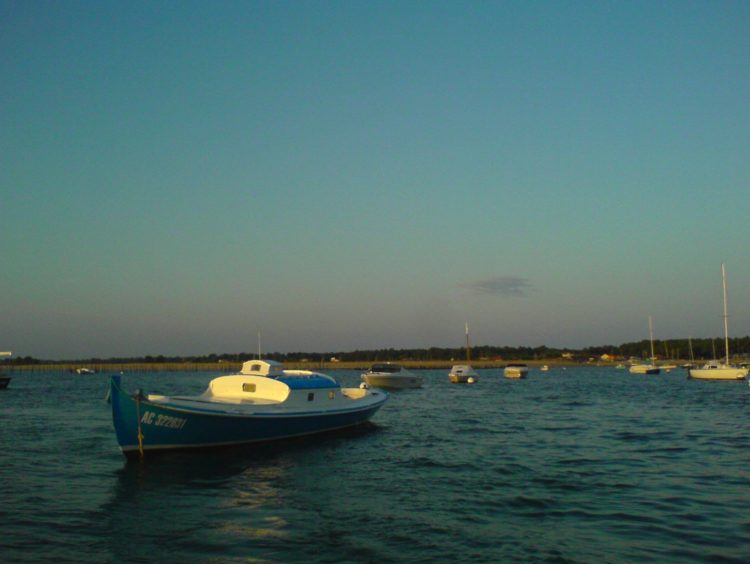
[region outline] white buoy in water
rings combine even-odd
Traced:
[[[475,383],[475,379],[473,377],[469,377],[467,380],[467,383],[471,384]]]
[[[362,389],[369,389],[369,385],[367,383],[363,382],[362,382],[359,387]]]

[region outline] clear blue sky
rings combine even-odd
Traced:
[[[728,264],[731,334],[742,337],[750,332],[750,3],[745,1],[259,2],[53,2],[0,0],[0,348],[21,356],[61,359],[254,351],[260,330],[265,351],[329,351],[462,345],[466,320],[475,344],[577,347],[647,339],[650,314],[656,339],[722,335],[720,262]]]

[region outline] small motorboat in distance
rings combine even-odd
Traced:
[[[469,365],[453,365],[449,375],[449,381],[452,383],[474,383],[479,381],[479,374]]]
[[[368,421],[387,400],[388,394],[384,391],[356,388],[342,388],[334,378],[324,374],[302,370],[283,370],[281,364],[270,360],[252,360],[244,363],[240,373],[218,377],[210,381],[207,389],[199,396],[167,396],[145,393],[137,389],[132,395],[123,391],[119,374],[111,378],[110,391],[114,427],[121,450],[128,457],[143,456],[145,452],[238,445],[282,439],[331,431],[354,426]]]
[[[0,389],[6,389],[9,385],[12,378],[1,372],[0,373]],[[0,357],[8,357],[13,354],[10,352],[0,352]]]
[[[518,379],[525,378],[528,373],[528,365],[519,363],[515,363],[513,364],[508,364],[504,369],[504,376],[507,378]]]
[[[374,387],[399,389],[402,388],[418,388],[422,386],[423,382],[423,377],[415,374],[405,369],[400,364],[386,363],[377,363],[372,365],[370,369],[361,375],[362,381],[368,385]]]

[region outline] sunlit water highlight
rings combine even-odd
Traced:
[[[116,445],[106,393],[107,375],[14,374],[10,387],[0,393],[0,555],[8,562],[52,561],[367,562],[545,561],[550,562],[748,562],[750,558],[750,390],[746,383],[689,381],[682,370],[656,376],[637,376],[610,368],[572,368],[544,373],[533,370],[525,381],[505,380],[499,371],[480,371],[481,381],[474,385],[448,384],[447,370],[426,371],[423,389],[395,392],[368,427],[335,436],[217,452],[172,454],[138,463],[127,463]],[[214,374],[206,373],[125,374],[124,386],[168,393],[200,393]],[[331,372],[345,385],[358,386],[360,374],[350,371]]]

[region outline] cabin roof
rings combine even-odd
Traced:
[[[282,364],[276,361],[270,360],[263,360],[257,359],[244,362],[240,373],[246,375],[256,375],[273,377],[282,375],[283,373]]]
[[[277,377],[275,379],[287,385],[291,389],[311,389],[334,388],[340,388],[340,385],[332,378],[319,374],[314,373],[306,375],[285,375]]]
[[[377,363],[372,365],[370,371],[373,372],[396,373],[401,371],[402,369],[401,365],[390,363]]]

